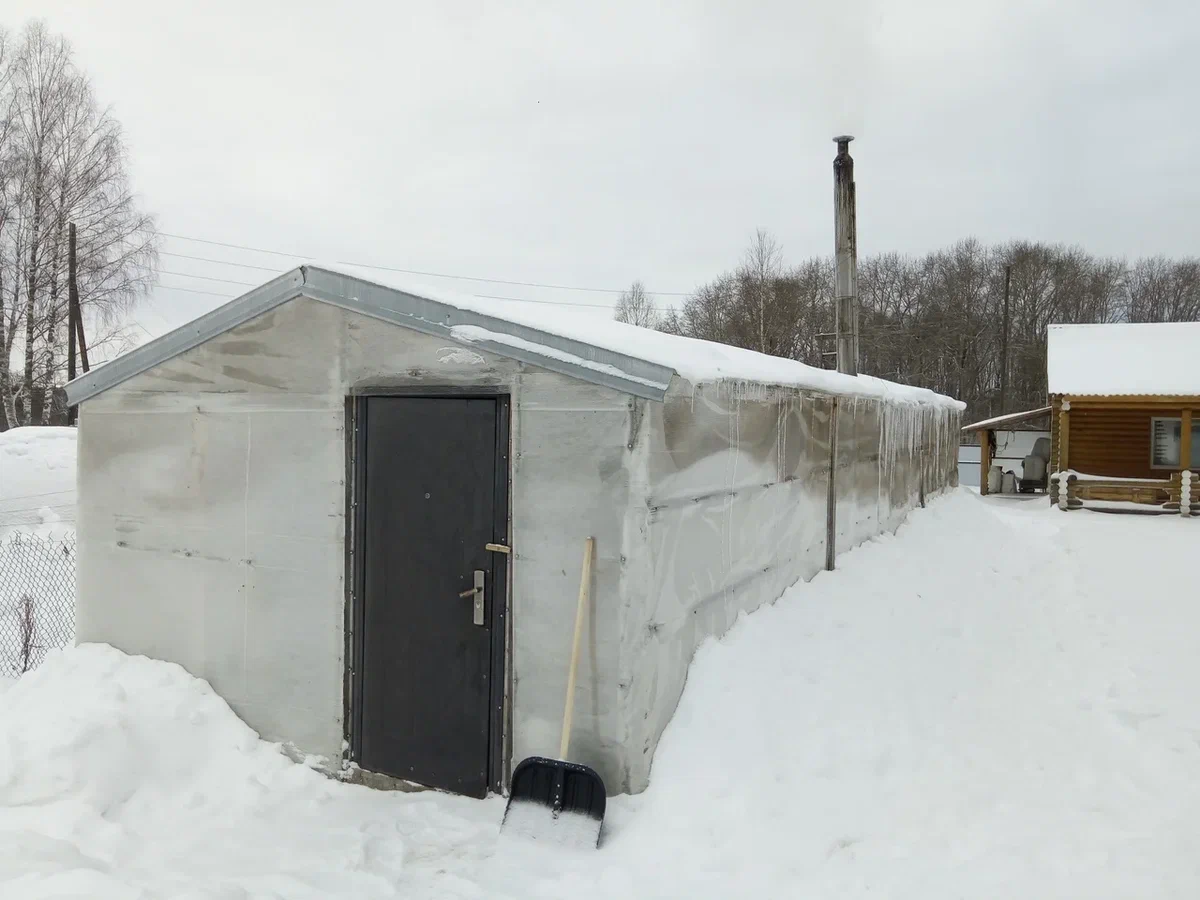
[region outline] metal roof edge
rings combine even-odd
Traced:
[[[300,295],[304,277],[302,269],[296,268],[246,293],[184,325],[93,369],[68,383],[65,387],[68,405],[76,405],[185,352],[271,309]]]
[[[461,308],[399,289],[311,265],[300,267],[305,279],[300,293],[305,296],[422,333],[442,338],[645,399],[662,402],[675,372],[672,368],[543,331],[498,317]],[[511,337],[527,345],[545,346],[551,352],[543,353],[533,348],[484,338],[467,341],[453,335],[453,328],[472,325],[494,334]]]
[[[477,312],[307,264],[290,271],[192,321],[74,379],[66,387],[68,404],[77,405],[297,297],[304,296],[416,331],[474,347],[567,376],[661,403],[676,372],[671,368]],[[512,337],[527,347],[484,339],[465,341],[453,336],[452,329],[459,326],[475,326],[493,334]],[[549,352],[539,353],[535,346],[545,346]]]

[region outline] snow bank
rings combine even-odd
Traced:
[[[65,427],[22,427],[0,433],[0,538],[10,531],[63,533],[73,529],[75,516],[76,429]]]
[[[1200,322],[1177,323],[1095,324],[1050,325],[1048,329],[1047,363],[1049,392],[1070,395],[1200,395],[1200,368],[1195,362],[1196,347],[1200,345]]]
[[[465,841],[480,838],[462,820],[444,822],[447,814],[468,805],[448,798],[410,798],[332,782],[260,740],[204,682],[194,679],[178,666],[124,655],[106,646],[88,646],[52,653],[42,667],[16,681],[0,695],[0,829],[0,883],[4,896],[86,896],[91,898],[184,897],[390,898],[402,879],[406,845],[401,830],[443,829]],[[496,803],[480,805],[491,812],[500,810]]]
[[[646,793],[612,798],[599,851],[575,853],[496,835],[504,802],[466,800],[439,794],[385,794],[331,782],[258,740],[209,689],[176,667],[92,646],[59,653],[0,694],[0,894],[25,898],[72,895],[97,898],[306,897],[575,898],[882,897],[933,900],[944,897],[1191,897],[1200,895],[1200,717],[1194,699],[1200,609],[1183,589],[1193,571],[1195,529],[1176,519],[1062,514],[1041,504],[994,504],[961,490],[914,513],[901,529],[839,558],[839,569],[797,587],[699,650],[676,716],[663,737]]]
[[[660,746],[650,787],[635,822],[611,843],[635,854],[643,841],[665,858],[679,858],[699,843],[711,844],[698,869],[677,872],[681,896],[719,896],[705,882],[739,869],[741,896],[856,897],[1072,897],[1195,896],[1200,889],[1200,838],[1195,828],[1200,779],[1199,715],[1180,682],[1199,670],[1178,634],[1200,626],[1200,613],[1167,595],[1189,579],[1186,548],[1196,539],[1182,523],[1058,513],[1039,503],[1004,516],[964,490],[913,514],[895,537],[882,537],[839,559],[839,572],[822,575],[745,620],[721,642],[704,646],[693,664],[682,703]],[[1181,557],[1150,586],[1143,565],[1175,553]]]
[[[948,406],[962,410],[965,404],[937,393],[868,376],[852,376],[724,344],[673,335],[580,313],[576,310],[540,308],[533,313],[512,303],[458,294],[377,272],[341,265],[318,264],[317,268],[409,293],[416,296],[505,320],[674,369],[680,377],[694,384],[722,381],[751,382],[817,390],[835,394]],[[528,348],[529,343],[466,326],[457,337],[467,342],[486,339]],[[537,345],[540,353],[548,349]],[[579,363],[574,356],[569,361]]]

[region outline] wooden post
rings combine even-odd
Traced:
[[[1061,472],[1070,471],[1069,452],[1069,421],[1070,401],[1064,398],[1061,405],[1059,425],[1059,454],[1058,465]]]
[[[1192,430],[1193,412],[1191,408],[1182,409],[1181,420],[1180,470],[1191,470],[1192,438]]]
[[[991,447],[992,429],[985,429],[979,432],[980,438],[980,477],[981,479],[980,490],[981,495],[986,496],[988,493],[988,475],[991,464]]]
[[[1000,415],[1007,414],[1008,372],[1008,348],[1010,324],[1009,304],[1010,292],[1011,266],[1005,266],[1001,346],[1000,395]]]
[[[836,508],[837,504],[836,481],[837,448],[838,444],[838,399],[835,395],[831,400],[831,412],[829,437],[830,445],[830,467],[827,498],[826,545],[826,571],[833,571],[835,567],[836,551]]]
[[[68,230],[68,330],[69,334],[68,349],[68,383],[76,378],[76,358],[78,306],[77,274],[76,231],[75,223],[69,223]],[[77,408],[68,406],[68,425],[74,425],[77,420]]]
[[[88,357],[87,348],[81,314],[81,307],[77,302],[76,326],[78,337],[79,352],[82,369],[83,374],[89,373],[90,368]]]

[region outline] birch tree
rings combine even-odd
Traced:
[[[629,289],[620,294],[614,313],[614,320],[647,328],[656,328],[659,324],[659,313],[654,305],[653,300],[647,293],[642,281],[634,281]]]
[[[109,110],[99,107],[88,78],[76,65],[70,43],[35,22],[16,40],[0,34],[0,244],[0,427],[49,422],[53,394],[66,377],[68,224],[76,223],[79,297],[91,351],[124,337],[124,317],[153,284],[156,264],[156,240],[153,219],[141,209],[129,186],[127,154],[119,124]],[[43,399],[40,419],[34,422],[35,399]]]

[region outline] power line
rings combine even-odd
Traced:
[[[158,232],[161,236],[170,238],[232,249],[236,249],[266,254],[306,260],[311,259],[310,257],[278,251],[255,248],[246,246],[210,240],[163,232]]]
[[[192,278],[203,280],[250,287],[257,287],[259,283],[244,282],[190,273],[176,272],[163,270],[159,274],[174,276]]]
[[[622,294],[626,289],[611,289],[592,287],[521,281],[401,268],[360,262],[338,261],[337,264],[426,277],[433,277],[516,286],[598,293]],[[287,258],[312,261],[313,257],[199,238],[164,232],[159,232],[163,237],[227,248],[279,256]],[[690,292],[652,291],[651,293],[663,296],[690,296]]]
[[[610,312],[615,308],[611,305],[607,304],[584,303],[572,301],[559,301],[491,295],[477,295],[471,295],[478,299],[486,299],[522,303],[528,303],[542,305],[558,305],[579,308],[603,309]],[[235,299],[235,295],[228,295],[169,285],[159,285],[155,288],[179,291],[225,299]],[[161,272],[164,274],[179,277],[190,277],[218,281],[231,284],[241,284],[252,287],[257,286],[253,284],[206,277],[184,273],[168,272]],[[659,312],[670,312],[673,307],[652,307]]]
[[[229,266],[250,269],[275,273],[279,274],[282,270],[278,267],[263,266],[237,262],[209,258],[164,251],[159,251],[159,256],[164,256]]]
[[[158,290],[162,289],[189,293],[225,299],[235,299],[235,295],[228,295],[176,286],[159,284],[155,286],[154,290]]]
[[[404,269],[363,263],[341,261],[336,264],[428,277],[436,277],[478,282],[537,288],[597,293],[618,294],[624,293],[626,289],[610,289],[518,281],[468,276],[434,272]],[[691,296],[687,293],[676,292],[647,291],[662,296]]]

